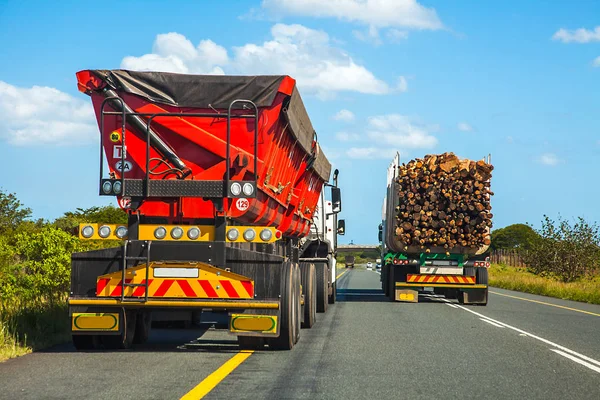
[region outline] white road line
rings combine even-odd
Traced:
[[[481,318],[480,319],[480,320],[492,325],[500,328],[504,328],[505,327],[492,321],[487,319]],[[454,306],[457,308],[459,307]]]
[[[502,322],[491,318],[460,305],[455,306],[487,320],[494,322],[505,327],[513,330],[525,336],[527,336],[540,341],[564,352],[580,358],[590,363],[600,366],[600,361],[594,359],[574,351],[558,344],[525,331]],[[447,302],[450,302],[446,299],[443,299]]]
[[[450,303],[444,303],[447,305],[453,308],[459,308],[455,305]]]
[[[578,358],[559,350],[554,349],[550,349],[550,350],[567,358],[594,371],[600,373],[600,368],[585,361],[581,360]]]

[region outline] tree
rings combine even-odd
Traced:
[[[515,224],[493,231],[491,235],[491,247],[493,250],[502,249],[507,249],[530,250],[535,241],[539,239],[539,235],[531,226],[524,224]]]
[[[127,214],[122,209],[109,205],[108,206],[98,207],[93,207],[85,209],[81,208],[77,208],[75,212],[65,212],[63,216],[58,218],[54,222],[54,226],[67,232],[72,232],[74,228],[78,227],[80,223],[96,223],[119,224],[127,225]]]
[[[543,216],[542,227],[538,232],[540,238],[534,241],[532,247],[523,257],[529,269],[536,274],[554,276],[565,282],[571,282],[597,271],[600,266],[600,234],[598,225],[589,223],[579,216],[573,225],[560,217],[556,223],[547,216]]]
[[[14,231],[22,222],[31,217],[32,213],[31,209],[26,207],[17,199],[15,194],[5,192],[0,190],[0,234],[5,234],[10,231]]]

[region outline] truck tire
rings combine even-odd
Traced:
[[[86,335],[72,334],[72,342],[74,346],[77,351],[86,351],[93,350],[98,348],[98,337],[95,335]]]
[[[314,264],[305,262],[306,263],[300,263],[300,269],[302,276],[302,293],[304,296],[304,308],[302,328],[311,328],[314,324],[316,320],[316,309],[317,305],[316,290],[317,283],[315,268]]]
[[[488,285],[488,269],[483,267],[482,267],[476,269],[476,283],[479,284],[483,284]],[[477,305],[483,306],[487,306],[488,298],[488,288],[486,287],[485,289],[481,289],[483,296],[485,300],[475,303]]]
[[[268,339],[268,344],[271,349],[278,350],[291,350],[295,342],[295,333],[294,314],[296,314],[294,301],[295,295],[294,285],[295,281],[294,265],[289,261],[283,263],[282,268],[280,292],[281,297],[279,327],[279,337]]]
[[[301,275],[300,268],[297,262],[294,266],[294,282],[293,286],[294,290],[294,296],[293,303],[295,311],[293,318],[294,334],[294,345],[298,342],[300,338],[300,333],[302,320],[301,289]]]
[[[152,315],[150,311],[140,311],[136,318],[136,325],[135,334],[133,340],[133,344],[143,344],[147,342],[150,334],[151,326]]]
[[[381,286],[385,296],[387,297],[389,294],[389,287],[387,279],[389,269],[389,265],[386,264],[382,266],[381,275]]]
[[[116,335],[99,335],[103,348],[107,350],[129,349],[132,345],[135,334],[136,328],[137,315],[135,311],[126,311],[123,313],[124,317],[122,332]]]
[[[337,281],[332,283],[332,294],[328,296],[328,300],[329,304],[335,304],[336,300],[337,292]]]
[[[395,267],[394,267],[390,265],[388,269],[387,275],[388,283],[388,296],[390,301],[394,302],[395,300],[395,271]]]
[[[326,313],[328,306],[328,269],[326,263],[315,263],[316,270],[317,284],[316,288],[317,298],[317,309],[316,307],[318,313]]]

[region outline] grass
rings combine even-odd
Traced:
[[[500,264],[493,264],[489,270],[489,285],[495,287],[557,298],[595,304],[600,304],[600,275],[590,279],[584,279],[574,282],[567,283],[561,282],[551,278],[538,276],[529,272],[523,268],[512,267]]]
[[[66,302],[56,303],[41,302],[37,304],[21,304],[17,302],[0,304],[0,362],[10,358],[17,357],[38,350],[68,341],[70,337],[70,330]]]

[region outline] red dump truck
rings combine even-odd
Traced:
[[[239,346],[253,348],[267,346],[276,349],[291,349],[299,338],[302,319],[313,318],[302,308],[315,304],[318,288],[313,263],[300,263],[298,242],[308,234],[324,184],[329,180],[331,166],[321,149],[294,80],[288,76],[209,76],[117,70],[85,70],[77,73],[78,89],[91,97],[100,131],[99,195],[115,197],[128,216],[127,225],[81,224],[78,237],[89,240],[122,240],[121,245],[112,248],[73,254],[71,293],[68,301],[74,346],[78,349],[103,348],[126,348],[147,339],[152,321],[177,318],[190,319],[199,312],[223,313],[229,320],[229,331],[238,336]],[[332,186],[333,215],[341,209],[340,190]]]

